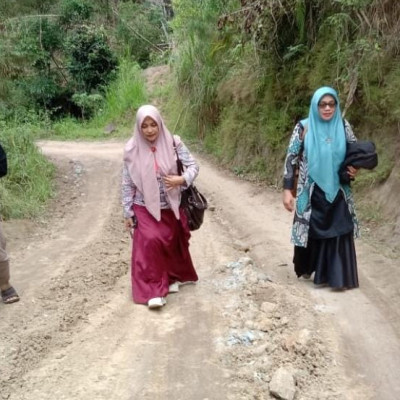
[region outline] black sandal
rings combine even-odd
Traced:
[[[3,303],[6,304],[11,304],[15,302],[18,302],[20,299],[15,289],[11,286],[11,287],[3,291],[1,291],[1,295]]]

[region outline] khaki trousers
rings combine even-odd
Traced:
[[[9,260],[8,255],[6,251],[6,240],[4,236],[2,228],[0,222],[0,285],[4,285],[8,283],[10,279],[10,275]]]

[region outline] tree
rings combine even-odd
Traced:
[[[117,65],[117,59],[111,51],[107,43],[104,32],[91,28],[81,27],[80,29],[73,32],[70,36],[66,46],[66,50],[69,55],[69,60],[67,67],[71,77],[75,77],[76,87],[79,91],[89,92],[93,90],[106,85],[110,79]]]

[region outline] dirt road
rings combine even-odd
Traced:
[[[368,399],[391,400],[400,398],[399,293],[399,259],[385,259],[359,240],[358,247],[361,289],[340,293],[314,288],[311,282],[297,280],[292,272],[289,233],[291,217],[281,206],[279,193],[237,179],[219,170],[204,159],[199,158],[201,170],[197,185],[208,195],[211,206],[202,229],[192,234],[191,250],[200,279],[197,285],[184,285],[179,293],[168,296],[168,304],[158,313],[131,302],[129,275],[130,238],[123,228],[119,195],[122,142],[97,143],[40,142],[42,150],[57,166],[57,195],[46,218],[39,222],[13,221],[5,224],[12,264],[13,281],[21,295],[21,301],[11,306],[0,305],[0,398],[15,400],[63,400],[104,399],[137,400],[174,398],[180,400],[271,399],[273,393],[287,399],[316,400],[364,400]]]

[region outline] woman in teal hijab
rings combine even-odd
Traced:
[[[342,289],[358,287],[357,265],[354,240],[358,235],[358,224],[354,209],[353,197],[349,186],[339,181],[339,169],[346,155],[346,144],[357,140],[348,122],[342,118],[337,92],[332,87],[321,87],[314,94],[311,100],[308,118],[301,121],[295,126],[288,148],[285,162],[283,204],[288,211],[295,211],[291,240],[295,247],[293,260],[295,271],[298,277],[309,278],[315,271],[314,284],[326,284],[336,289]],[[348,174],[352,180],[357,172],[356,168],[348,167]]]

